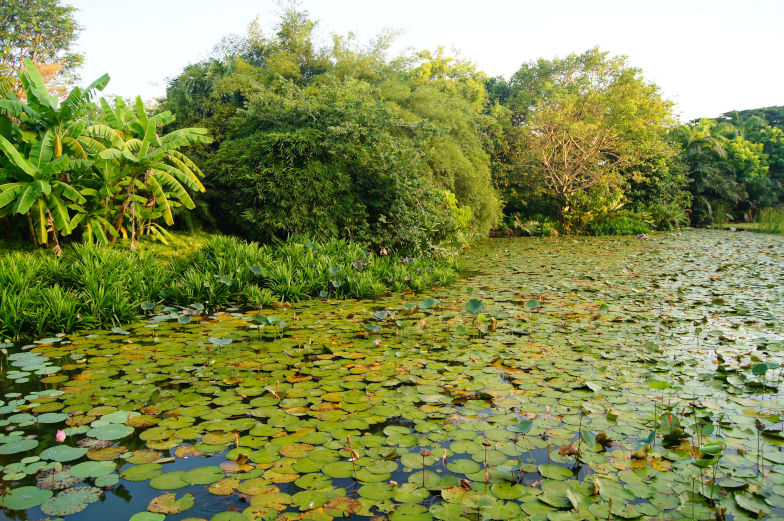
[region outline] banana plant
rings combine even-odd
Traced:
[[[85,88],[75,87],[62,102],[50,94],[33,63],[27,58],[21,81],[26,100],[19,100],[13,93],[7,93],[5,98],[0,100],[0,114],[6,115],[0,134],[11,140],[15,132],[22,142],[29,142],[30,136],[50,133],[52,139],[48,143],[52,148],[55,157],[67,154],[79,159],[88,159],[88,155],[102,149],[102,144],[83,134],[88,123],[83,119],[92,106],[91,99],[95,91],[104,89],[109,80],[109,75],[103,75]]]
[[[59,253],[58,234],[69,235],[77,223],[71,215],[73,210],[77,212],[86,200],[75,184],[81,175],[88,175],[92,164],[90,156],[105,148],[101,143],[83,134],[88,124],[82,119],[91,106],[90,99],[94,91],[102,89],[108,81],[108,76],[103,76],[84,89],[75,87],[63,102],[48,92],[37,70],[30,60],[26,60],[21,80],[26,100],[22,101],[9,92],[0,102],[0,121],[0,217],[12,214],[26,215],[36,243],[47,244],[50,232]]]
[[[121,196],[122,204],[113,224],[115,231],[121,231],[126,220],[130,220],[131,236],[131,249],[135,248],[137,222],[141,223],[137,214],[138,196],[145,202],[154,201],[156,207],[160,209],[163,220],[169,225],[173,224],[172,209],[175,201],[191,210],[195,206],[187,189],[204,192],[205,188],[199,179],[203,174],[196,164],[178,149],[191,144],[212,142],[205,129],[193,128],[178,129],[163,136],[158,135],[158,129],[174,121],[174,117],[169,111],[147,116],[141,98],[137,96],[134,111],[118,98],[114,109],[102,98],[100,102],[106,125],[93,125],[85,129],[86,135],[107,145],[97,156],[105,162],[103,168],[112,168],[120,172],[118,184],[125,191]],[[161,229],[157,227],[146,226],[149,231]]]
[[[47,244],[50,231],[57,245],[57,232],[67,235],[71,233],[73,226],[67,201],[81,204],[85,202],[84,196],[72,185],[62,180],[64,174],[75,168],[87,166],[88,162],[70,160],[68,156],[55,156],[52,147],[53,136],[51,132],[47,132],[40,141],[34,142],[26,159],[6,137],[0,136],[0,149],[4,156],[0,162],[0,179],[6,179],[0,186],[0,217],[13,213],[27,215],[34,238],[39,244]]]

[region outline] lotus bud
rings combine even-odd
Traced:
[[[62,443],[66,440],[66,435],[64,430],[58,430],[56,432],[55,439],[58,443]]]

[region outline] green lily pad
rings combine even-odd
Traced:
[[[172,471],[157,475],[149,481],[149,487],[159,490],[172,490],[182,488],[187,486],[190,484],[182,478],[185,472],[181,471]]]
[[[36,421],[39,423],[58,423],[64,421],[69,418],[69,414],[50,412],[41,414],[36,417]]]
[[[38,445],[39,441],[35,439],[22,439],[24,440],[19,440],[0,445],[0,455],[7,455],[25,452],[35,449]]]
[[[54,493],[50,490],[46,490],[31,486],[24,486],[12,490],[6,494],[0,497],[0,506],[12,510],[26,510],[40,505],[51,498]]]
[[[401,486],[395,488],[393,499],[397,502],[406,503],[420,503],[430,496],[430,492],[426,489],[417,487],[414,483],[406,483]]]
[[[73,476],[85,478],[95,478],[107,475],[113,473],[116,469],[116,463],[109,461],[86,461],[78,464],[72,467],[70,471]]]
[[[470,460],[461,458],[459,459],[454,459],[447,463],[447,469],[453,472],[460,474],[468,474],[478,472],[483,467],[477,462]]]
[[[114,441],[128,436],[134,432],[134,428],[123,424],[114,423],[92,428],[85,433],[89,437],[105,441]]]
[[[58,445],[44,450],[39,455],[41,459],[59,462],[65,462],[75,460],[80,458],[87,454],[88,450],[87,448],[73,447],[66,445]]]
[[[118,474],[113,473],[107,475],[101,476],[95,479],[95,485],[98,487],[112,487],[118,483],[120,478]]]
[[[560,480],[568,479],[573,476],[573,472],[568,468],[553,464],[539,464],[538,467],[538,471],[543,477],[551,479]]]
[[[214,483],[223,479],[225,475],[222,469],[216,466],[206,466],[193,469],[185,472],[181,475],[181,479],[186,482],[193,485],[205,485]]]
[[[358,490],[358,494],[362,497],[376,501],[383,501],[392,498],[395,494],[395,490],[392,485],[385,483],[371,483],[362,486]]]
[[[133,465],[124,469],[120,473],[120,477],[128,481],[144,481],[149,480],[161,474],[162,472],[162,465],[154,463],[144,463],[146,464]]]
[[[148,512],[139,512],[132,515],[129,519],[129,521],[164,521],[166,516],[164,514]]]

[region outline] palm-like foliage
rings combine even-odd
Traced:
[[[26,219],[35,240],[42,244],[78,229],[84,241],[107,243],[130,226],[133,248],[138,223],[140,233],[151,233],[165,241],[165,231],[156,222],[161,219],[171,226],[173,222],[172,207],[195,207],[188,191],[204,191],[199,168],[179,149],[190,144],[211,142],[204,129],[185,128],[159,137],[158,130],[175,119],[167,111],[148,117],[139,98],[133,111],[119,100],[113,109],[105,100],[100,99],[103,121],[91,121],[86,117],[96,109],[89,98],[108,83],[108,76],[103,76],[84,89],[77,87],[62,101],[50,95],[33,63],[28,63],[21,79],[26,98],[22,101],[8,91],[0,100],[0,218],[18,216]]]
[[[97,141],[104,141],[108,147],[97,155],[102,161],[98,167],[103,173],[116,172],[110,177],[117,177],[116,187],[123,191],[121,209],[114,222],[115,229],[119,229],[125,220],[129,218],[132,231],[132,245],[136,234],[136,224],[139,217],[136,207],[138,202],[144,207],[157,206],[161,211],[160,215],[168,225],[173,224],[172,208],[175,201],[189,209],[195,208],[187,189],[204,192],[205,188],[199,179],[203,174],[196,164],[178,149],[191,144],[212,142],[205,129],[187,128],[176,130],[163,136],[158,135],[159,128],[173,121],[174,117],[168,111],[151,116],[146,115],[141,99],[137,97],[134,111],[118,100],[114,109],[101,98],[101,108],[108,125],[94,125],[87,128],[86,133]]]

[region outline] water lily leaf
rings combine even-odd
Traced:
[[[129,521],[164,521],[165,517],[164,514],[148,512],[139,512],[132,515],[129,519]]]
[[[519,484],[511,483],[507,481],[493,484],[491,490],[494,496],[503,500],[513,500],[521,498],[525,495],[525,487]]]
[[[533,424],[532,420],[524,420],[513,426],[509,428],[509,430],[523,434],[529,432]]]
[[[169,493],[153,498],[147,506],[147,510],[151,512],[165,514],[178,514],[187,510],[194,506],[195,502],[193,495],[188,492],[178,499],[174,493]]]
[[[389,516],[389,521],[431,521],[434,517],[430,514],[425,506],[416,504],[404,504],[394,510]]]
[[[120,476],[127,481],[144,481],[149,480],[161,474],[162,472],[162,465],[154,463],[147,463],[143,464],[135,465],[125,468],[120,472]]]
[[[183,473],[180,477],[183,481],[193,485],[205,485],[215,483],[226,477],[225,476],[222,469],[217,466],[206,466],[196,468]]]
[[[362,497],[377,501],[382,501],[393,498],[395,491],[391,484],[383,483],[371,483],[362,486],[358,490],[358,494]]]
[[[460,458],[458,459],[453,459],[447,463],[447,469],[453,472],[460,474],[468,474],[478,472],[481,468],[480,464],[472,460]]]
[[[0,445],[0,455],[7,455],[30,451],[36,448],[39,443],[37,439],[21,439]]]
[[[55,496],[49,499],[40,506],[42,512],[47,515],[54,516],[64,516],[80,512],[86,508],[90,504],[98,501],[102,493],[97,487],[82,486],[62,490]]]
[[[397,502],[406,503],[419,503],[421,502],[430,496],[430,492],[423,488],[418,487],[413,483],[409,482],[395,488],[393,499]]]
[[[4,495],[0,496],[0,506],[12,510],[26,510],[37,506],[43,503],[52,497],[53,493],[51,490],[46,490],[31,486],[24,486],[12,490]]]
[[[741,494],[736,492],[734,498],[737,505],[746,510],[755,514],[755,515],[761,512],[764,514],[770,513],[770,507],[761,499],[754,495]]]
[[[80,458],[88,452],[88,448],[74,447],[66,445],[57,445],[44,450],[39,455],[41,459],[62,462],[72,461]]]
[[[69,488],[84,481],[85,477],[78,477],[71,474],[71,467],[56,464],[51,467],[41,471],[36,475],[36,482],[39,488],[51,490],[56,490]]]
[[[185,472],[181,471],[172,471],[157,475],[148,482],[149,486],[158,490],[172,490],[185,487],[190,484],[182,478]]]
[[[336,517],[347,517],[353,515],[351,514],[360,513],[363,509],[362,504],[356,499],[345,496],[340,496],[338,497],[334,497],[328,501],[328,502],[324,507],[325,511]]]
[[[92,438],[105,441],[114,441],[128,436],[134,432],[134,428],[126,425],[115,423],[92,428],[87,431],[86,435]]]
[[[120,478],[118,474],[113,473],[107,475],[101,476],[95,479],[95,485],[98,487],[112,487],[118,483]]]
[[[41,414],[36,417],[36,421],[39,423],[58,423],[64,421],[69,418],[69,415],[64,413],[58,413],[50,412],[48,413]]]
[[[470,299],[466,305],[466,309],[471,315],[476,315],[482,310],[484,306],[484,302],[478,299]]]
[[[71,474],[76,477],[87,478],[95,478],[107,475],[113,473],[116,468],[115,462],[105,461],[88,461],[77,464],[70,469]]]
[[[544,477],[550,479],[558,480],[562,480],[570,478],[573,476],[573,472],[568,468],[553,464],[541,464],[537,466],[539,474],[540,474]]]

